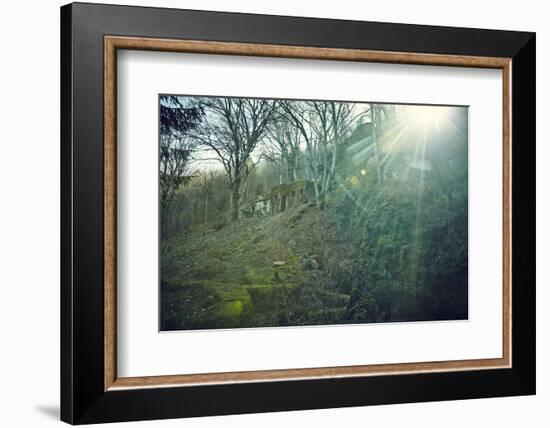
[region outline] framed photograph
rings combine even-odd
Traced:
[[[75,3],[61,8],[61,189],[62,193],[61,372],[61,419],[75,424],[535,394],[535,37],[534,33]]]

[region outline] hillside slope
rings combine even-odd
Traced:
[[[210,226],[198,225],[168,241],[162,248],[162,293],[163,329],[245,327],[254,326],[295,325],[329,323],[341,318],[349,301],[349,291],[336,290],[335,271],[343,269],[350,249],[347,243],[340,239],[327,211],[320,211],[313,205],[304,204],[273,216],[246,218],[217,229]],[[333,266],[330,260],[340,260],[339,266]]]

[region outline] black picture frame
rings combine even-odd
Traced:
[[[338,407],[535,394],[535,98],[535,33],[305,18],[75,3],[61,7],[61,420],[77,424]],[[103,147],[104,127],[104,35],[127,36],[357,49],[434,54],[505,57],[512,59],[512,299],[512,368],[477,370],[263,382],[104,391],[104,237],[104,154]]]

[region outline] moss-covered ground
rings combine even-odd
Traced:
[[[313,205],[304,204],[277,215],[242,219],[217,229],[206,225],[198,225],[178,235],[163,245],[161,258],[162,268],[162,305],[164,329],[199,328],[223,328],[284,325],[295,325],[329,322],[343,312],[349,299],[349,294],[336,289],[335,281],[331,277],[331,259],[345,260],[347,245],[337,239],[335,224],[330,222],[330,216]]]

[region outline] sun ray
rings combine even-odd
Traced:
[[[419,174],[420,176],[417,190],[416,215],[413,240],[412,255],[412,259],[411,280],[410,285],[412,292],[412,298],[413,306],[416,306],[416,286],[418,278],[418,268],[420,260],[420,249],[421,215],[421,205],[423,201],[424,191],[424,169],[420,167]],[[426,149],[428,137],[427,129],[425,129],[422,142],[417,145],[415,154],[415,158],[420,150],[423,162],[425,159]]]
[[[384,164],[388,158],[394,155],[393,150],[401,140],[405,132],[409,130],[409,125],[407,124],[403,124],[403,128],[393,140],[389,145],[389,147],[383,149],[386,153],[384,157],[382,159],[380,164]]]

